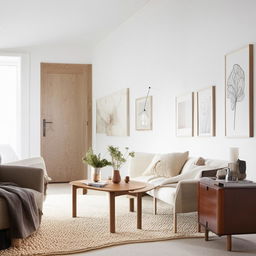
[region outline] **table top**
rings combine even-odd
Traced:
[[[95,190],[110,192],[137,192],[139,193],[146,192],[153,189],[155,187],[154,186],[147,183],[135,181],[129,181],[129,183],[124,183],[126,182],[122,181],[118,184],[112,183],[112,180],[108,181],[108,184],[103,187],[95,187],[87,185],[82,182],[85,182],[89,180],[79,180],[77,181],[73,181],[69,183],[72,185],[81,188],[83,188]]]

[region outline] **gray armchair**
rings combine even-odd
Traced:
[[[31,190],[35,196],[35,198],[38,208],[42,211],[43,206],[44,194],[44,170],[39,168],[19,166],[4,165],[0,165],[0,182],[12,182],[17,184],[22,187],[27,188]],[[4,199],[0,197],[0,239],[2,247],[1,249],[7,248],[10,244],[10,240],[8,238],[8,230],[10,226],[10,222],[6,203]]]

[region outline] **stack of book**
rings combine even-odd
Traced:
[[[91,181],[84,181],[83,183],[86,185],[96,187],[105,187],[103,186],[107,185],[108,182],[106,181],[93,182]]]

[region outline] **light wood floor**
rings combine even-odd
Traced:
[[[162,242],[146,243],[134,244],[117,246],[93,251],[88,252],[74,255],[81,256],[121,256],[130,256],[134,255],[147,256],[169,256],[167,255],[176,256],[201,256],[199,255],[208,256],[247,256],[256,255],[256,235],[242,235],[233,237],[233,252],[228,252],[225,250],[226,246],[226,237],[214,237],[211,241],[207,242],[200,238],[198,239],[189,239],[166,241]],[[66,184],[49,184],[48,194],[56,194],[71,193],[70,185]],[[91,190],[88,194],[98,193]]]

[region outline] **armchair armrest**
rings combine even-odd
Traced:
[[[44,173],[43,169],[30,167],[17,166],[5,165],[0,165],[0,181],[5,182],[12,182],[17,184],[22,187],[33,189],[41,193],[45,192],[44,191]]]
[[[190,180],[185,180],[181,181],[178,183],[176,192],[174,210],[175,213],[181,213],[192,212],[197,211],[198,199],[197,200],[198,188],[198,184],[199,180],[195,179],[188,179]]]
[[[34,157],[32,158],[24,159],[11,162],[5,163],[5,165],[20,166],[30,167],[43,169],[44,173],[45,184],[52,180],[51,179],[48,175],[47,172],[44,160],[42,157]]]

